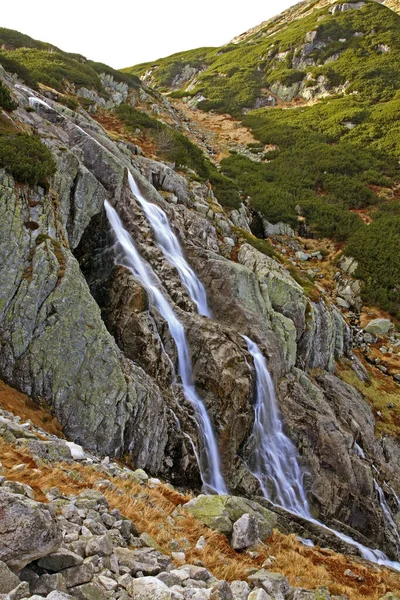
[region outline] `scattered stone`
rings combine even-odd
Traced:
[[[259,529],[257,519],[249,514],[243,514],[234,524],[231,544],[234,550],[241,550],[256,545],[259,541]]]
[[[86,546],[86,556],[96,555],[101,556],[110,556],[113,551],[113,546],[112,541],[108,533],[100,536],[93,536],[88,542]]]
[[[234,598],[234,600],[247,600],[250,593],[250,588],[246,581],[237,580],[232,582],[230,587]]]
[[[95,568],[93,564],[89,561],[85,561],[84,563],[67,569],[62,572],[66,583],[66,587],[69,588],[81,585],[90,582],[93,578],[95,572]]]

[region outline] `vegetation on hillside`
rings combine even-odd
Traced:
[[[71,84],[96,90],[103,96],[107,96],[99,76],[103,73],[111,75],[116,81],[126,83],[129,87],[136,88],[140,86],[140,81],[138,77],[132,74],[122,73],[104,64],[88,60],[82,55],[65,52],[54,46],[37,40],[13,30],[0,28],[0,64],[8,71],[16,74],[30,87],[37,88],[38,82],[62,92]]]
[[[19,134],[17,135],[0,135],[0,166],[6,169],[18,182],[33,185],[39,184],[44,187],[47,187],[49,178],[56,172],[56,164],[48,148],[42,143],[38,137],[26,134]]]
[[[134,132],[137,128],[146,130],[147,134],[151,136],[157,148],[157,153],[166,160],[174,163],[178,167],[185,167],[193,170],[202,179],[210,182],[218,199],[221,204],[230,208],[239,208],[240,200],[236,184],[230,179],[219,172],[215,166],[204,154],[200,148],[193,143],[186,137],[171,127],[128,105],[122,104],[115,111],[116,115],[124,122],[128,129]]]
[[[275,145],[278,149],[266,154],[259,164],[235,153],[221,162],[222,172],[237,182],[244,197],[250,197],[250,204],[271,222],[284,221],[297,228],[300,214],[314,234],[347,243],[347,252],[355,256],[360,264],[356,275],[363,281],[363,295],[366,302],[373,303],[400,316],[400,271],[397,259],[400,236],[397,195],[392,192],[400,178],[400,16],[378,3],[368,0],[363,8],[331,14],[328,7],[308,11],[307,15],[275,29],[272,21],[245,37],[244,41],[219,48],[201,49],[179,54],[134,68],[135,74],[141,75],[151,67],[153,83],[171,91],[172,81],[186,65],[202,68],[190,90],[173,88],[173,96],[202,96],[198,108],[230,113],[241,119],[262,145]],[[289,109],[278,107],[252,110],[270,91],[292,87],[294,95],[302,89],[315,88],[321,80],[332,95],[316,104]],[[369,227],[355,214],[358,209],[368,209],[374,221]],[[341,95],[336,94],[341,85]],[[253,152],[260,153],[260,147]]]
[[[12,111],[16,109],[17,105],[13,100],[11,96],[10,92],[6,86],[0,81],[0,108],[2,108],[7,111]]]

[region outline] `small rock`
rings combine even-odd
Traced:
[[[113,579],[109,577],[103,576],[105,575],[99,575],[98,579],[102,586],[108,591],[114,591],[117,587],[118,586],[117,582]]]
[[[128,587],[127,590],[130,596],[136,600],[171,600],[171,591],[163,582],[156,578],[152,577],[144,577],[139,579],[134,579]]]
[[[93,536],[88,542],[86,546],[86,556],[96,555],[101,556],[108,556],[112,554],[113,550],[113,545],[111,540],[108,534],[98,536]]]
[[[270,595],[266,593],[263,589],[254,589],[249,595],[247,600],[273,600]]]
[[[31,593],[43,595],[47,595],[54,590],[67,591],[64,577],[59,573],[52,574],[45,574],[40,576],[37,580],[30,584]]]
[[[259,530],[258,523],[255,517],[254,517],[249,514],[243,514],[234,524],[231,545],[236,550],[241,550],[253,546],[259,542]]]
[[[186,562],[186,556],[184,552],[172,552],[171,555],[172,559],[176,562],[183,564]]]
[[[387,319],[378,318],[378,319],[371,320],[368,324],[364,329],[365,332],[373,335],[380,336],[386,335],[389,331],[391,326],[391,320]]]
[[[234,600],[233,594],[229,585],[226,581],[219,581],[214,585],[212,586],[211,591],[210,600]]]
[[[18,586],[16,588],[9,592],[8,597],[7,595],[7,600],[21,600],[26,597],[30,596],[30,587],[28,582],[20,582]]]
[[[4,562],[0,561],[0,594],[7,594],[17,586],[20,584],[20,580],[8,567]]]
[[[207,542],[203,535],[198,540],[195,547],[196,549],[200,550],[204,549],[207,544]],[[400,378],[400,373],[399,375],[399,380]]]
[[[250,588],[247,582],[238,580],[237,581],[233,581],[230,585],[234,600],[247,600],[250,593]]]
[[[66,587],[69,588],[81,585],[89,582],[93,579],[95,571],[94,565],[89,561],[85,561],[84,563],[67,569],[62,572],[66,583]]]

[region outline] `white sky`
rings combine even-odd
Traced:
[[[109,0],[105,3],[86,0],[12,0],[1,2],[0,17],[0,26],[17,30],[39,40],[51,43],[66,51],[79,53],[91,59],[105,63],[115,68],[121,68],[167,56],[173,53],[203,46],[221,46],[237,35],[281,12],[299,0],[199,0],[195,1],[181,0]]]

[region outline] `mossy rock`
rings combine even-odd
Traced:
[[[184,505],[187,510],[204,524],[227,535],[231,534],[233,528],[233,524],[244,514],[250,514],[256,518],[259,526],[261,539],[264,539],[270,536],[277,521],[276,515],[263,507],[257,503],[244,498],[232,496],[211,496],[201,495]]]

